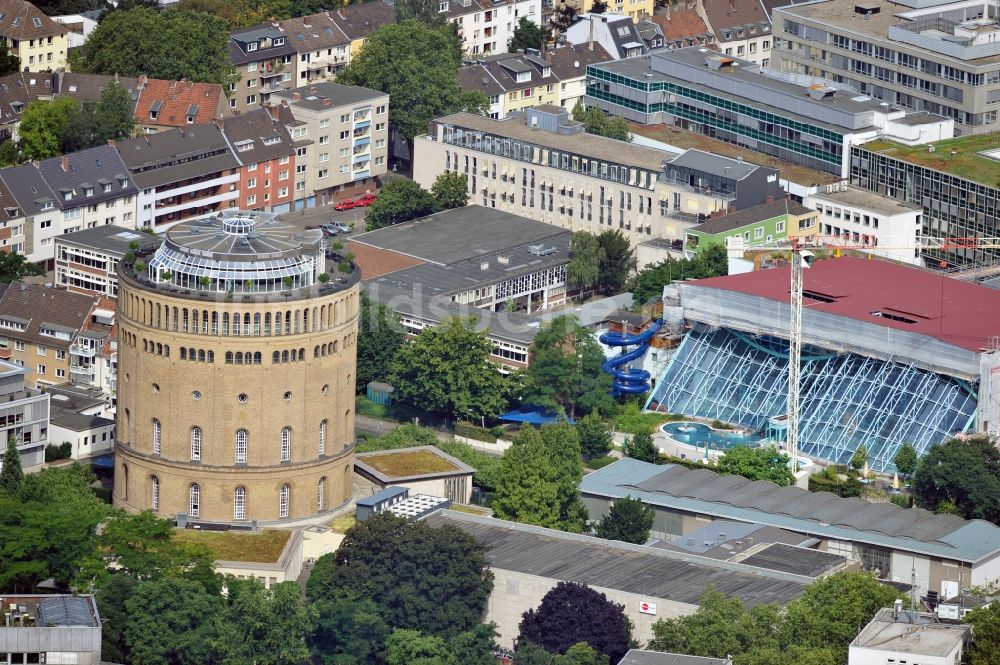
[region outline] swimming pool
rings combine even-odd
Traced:
[[[668,437],[679,443],[703,449],[707,446],[709,450],[721,450],[739,446],[751,446],[760,441],[761,437],[754,434],[749,434],[716,429],[702,423],[684,421],[664,424],[661,428]]]

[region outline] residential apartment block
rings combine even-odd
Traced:
[[[637,22],[643,18],[653,16],[656,5],[655,0],[608,0],[606,3],[608,7],[607,12],[624,15]],[[561,11],[565,8],[572,7],[578,15],[589,14],[593,8],[594,0],[555,0],[552,7],[556,11]]]
[[[660,26],[664,37],[664,43],[669,48],[682,48],[690,46],[706,46],[715,43],[715,36],[693,6],[674,9],[669,4],[666,13],[653,15],[650,19]]]
[[[266,102],[272,93],[296,86],[296,62],[297,54],[287,35],[277,23],[258,26],[232,33],[230,37],[230,58],[240,75],[240,81],[230,84],[229,101],[231,108],[242,112]]]
[[[138,191],[126,166],[113,146],[104,145],[59,157],[0,170],[0,178],[9,192],[12,205],[5,207],[5,212],[11,219],[13,245],[31,261],[51,265],[55,255],[53,240],[62,234],[104,225],[112,225],[136,228]]]
[[[627,16],[617,13],[608,13],[596,14],[588,13],[579,16],[576,22],[561,34],[567,43],[577,45],[599,44],[615,60],[645,55],[649,50],[635,22]]]
[[[570,110],[585,95],[587,65],[608,60],[610,55],[599,45],[588,46],[584,45],[572,46],[566,45],[544,50],[529,49],[524,53],[509,53],[481,58],[467,62],[458,71],[459,84],[465,89],[483,92],[490,100],[490,118],[504,119],[511,113],[528,107],[548,104],[562,106]]]
[[[44,461],[44,451],[49,439],[50,396],[33,387],[26,386],[25,379],[31,370],[6,360],[0,360],[0,436],[5,443],[4,451],[0,452],[0,465],[6,448],[6,443],[12,435],[15,439],[22,466],[26,468],[39,467]],[[9,346],[12,342],[5,336],[8,325],[19,325],[19,321],[6,319],[0,314],[0,355],[10,355]]]
[[[993,131],[998,121],[996,103],[1000,98],[1000,30],[993,3],[931,0],[927,2],[874,0],[860,4],[849,0],[825,0],[773,9],[776,36],[771,65],[784,72],[820,77],[851,87],[856,92],[898,106],[954,119],[957,135]]]
[[[153,134],[147,134],[117,143],[116,148],[139,189],[137,220],[137,227],[149,226],[157,229],[174,222],[236,206],[240,195],[239,189],[241,164],[219,126],[212,122]]]
[[[292,47],[296,52],[296,67],[297,74],[294,85],[304,85],[312,82],[331,79],[348,64],[351,55],[350,46],[351,41],[335,21],[329,11],[317,14],[289,19],[280,22],[281,29],[286,33]]]
[[[781,197],[776,170],[696,151],[678,154],[589,134],[561,107],[541,106],[501,121],[461,112],[432,121],[428,134],[415,138],[415,180],[427,188],[444,171],[463,173],[468,179],[472,203],[502,210],[573,230],[585,230],[597,233],[607,229],[620,229],[635,243],[651,238],[662,238],[682,245],[686,230],[718,210],[739,209],[765,202],[767,196]]]
[[[93,296],[46,286],[19,282],[0,286],[0,357],[26,369],[25,381],[34,387],[62,383],[70,380],[71,364],[70,350],[81,330],[87,326],[99,299]]]
[[[769,66],[773,39],[770,18],[759,0],[699,0],[696,9],[714,35],[718,47],[724,54],[746,59],[764,67]]]
[[[61,235],[55,238],[55,268],[54,283],[71,291],[116,298],[118,293],[117,264],[129,252],[154,248],[162,241],[158,236],[111,225],[105,225]]]
[[[747,248],[763,244],[782,241],[790,237],[804,237],[817,235],[819,213],[792,200],[783,198],[736,211],[713,214],[707,221],[688,230],[684,246],[686,256],[693,257],[707,246],[714,245],[728,246],[727,241],[732,238],[742,238],[741,246]]]
[[[277,93],[272,96],[270,102],[278,113],[290,113],[294,122],[288,123],[290,136],[295,145],[293,205],[295,209],[326,205],[342,198],[374,189],[378,178],[387,172],[388,141],[388,115],[389,95],[362,87],[340,85],[327,82],[320,82],[315,84]]]
[[[296,165],[296,148],[285,125],[272,116],[271,111],[276,109],[258,108],[222,122],[223,130],[241,163],[240,176],[240,209],[282,212],[290,210],[294,195],[293,177]]]
[[[11,54],[18,57],[23,70],[29,72],[42,72],[65,68],[67,53],[67,34],[69,30],[66,26],[53,20],[32,4],[23,0],[1,0],[0,5],[0,36],[7,44]]]
[[[631,59],[588,66],[587,104],[643,124],[667,124],[752,149],[783,160],[846,177],[848,169],[847,158],[851,146],[875,139],[890,137],[913,146],[952,137],[954,123],[949,119],[886,105],[868,96],[856,94],[820,79],[786,76],[745,60],[729,57],[702,47],[690,47]]]
[[[149,133],[168,130],[172,128],[204,123],[232,116],[232,111],[221,84],[195,83],[187,81],[171,81],[144,78],[141,82],[141,87],[136,99],[135,118],[142,131]]]
[[[521,18],[528,18],[532,23],[540,24],[542,20],[541,0],[507,0],[507,2],[494,2],[490,0],[440,0],[439,5],[439,13],[456,26],[465,51],[474,55],[487,55],[507,52],[507,46]]]

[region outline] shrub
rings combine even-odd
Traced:
[[[890,496],[890,500],[895,504],[903,508],[907,509],[912,507],[913,503],[913,497],[909,495],[903,494],[894,494]]]
[[[718,430],[729,430],[733,429],[732,425],[723,422],[717,419],[716,419],[711,422],[711,427]]]
[[[455,424],[455,435],[480,441],[492,443],[496,443],[497,437],[491,430],[481,427],[470,422],[460,421]]]
[[[328,273],[324,272],[318,275],[318,280],[322,283],[326,283],[330,281],[330,276]]]
[[[45,462],[53,462],[58,460],[70,458],[72,453],[72,444],[69,442],[65,442],[60,445],[50,444],[46,446],[44,456]]]
[[[343,259],[338,265],[338,271],[345,273],[351,273],[351,265],[349,261]]]
[[[618,458],[610,455],[601,457],[593,458],[586,462],[587,467],[593,470],[598,470],[618,461]]]
[[[136,260],[134,264],[135,271],[138,273],[144,272],[146,268],[145,262],[140,260]]]
[[[362,395],[356,396],[356,413],[372,417],[381,418],[387,417],[388,413],[388,406],[374,402]]]

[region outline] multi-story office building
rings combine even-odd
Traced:
[[[918,245],[922,234],[923,210],[918,206],[854,187],[843,182],[821,187],[816,193],[805,198],[804,205],[819,212],[819,235],[824,236],[823,243],[831,245],[840,244],[870,254],[913,265],[923,265]]]
[[[294,196],[292,175],[295,171],[296,150],[287,127],[273,116],[270,108],[259,108],[227,120],[223,123],[223,130],[242,165],[240,171],[240,183],[241,209],[284,212],[289,210]]]
[[[104,225],[55,237],[55,284],[75,292],[116,298],[118,293],[117,264],[127,253],[157,246],[162,241],[157,236],[111,225]]]
[[[4,206],[14,232],[23,231],[21,241],[11,238],[29,260],[51,266],[54,256],[54,240],[65,233],[105,225],[135,228],[136,223],[137,189],[121,158],[112,146],[105,145],[42,161],[0,170],[0,177],[11,196],[9,205]]]
[[[271,97],[271,105],[286,105],[295,121],[289,130],[296,147],[294,159],[295,171],[293,199],[295,209],[326,205],[342,198],[375,189],[377,178],[387,173],[389,96],[385,93],[361,87],[340,85],[327,82],[320,82],[315,84],[277,93]]]
[[[493,2],[486,0],[440,0],[439,5],[439,13],[445,16],[446,20],[455,25],[462,40],[465,52],[475,55],[487,55],[507,52],[507,46],[521,18],[526,18],[537,25],[542,21],[541,0],[509,0],[503,3]]]
[[[151,134],[147,134],[118,143],[116,147],[139,189],[137,219],[136,226],[157,228],[170,223],[236,206],[240,195],[239,189],[241,165],[220,127],[213,122]]]
[[[25,385],[25,378],[31,372],[24,367],[5,360],[0,360],[0,400],[3,404],[0,408],[0,435],[5,446],[11,435],[15,438],[22,466],[27,468],[38,467],[45,461],[44,451],[49,439],[48,431],[50,416],[50,395]],[[3,319],[0,319],[0,328],[3,328]],[[0,452],[0,464],[4,454]]]
[[[900,0],[896,2],[881,0],[859,3],[849,0],[830,0],[782,6],[773,10],[776,37],[770,65],[784,72],[822,77],[851,87],[857,92],[894,105],[955,119],[957,135],[992,131],[998,120],[995,104],[1000,98],[1000,34],[994,4],[986,1],[966,2]]]
[[[702,221],[713,211],[748,207],[782,196],[776,170],[693,150],[678,154],[585,133],[563,107],[541,106],[501,121],[462,112],[432,121],[429,134],[415,138],[416,181],[429,188],[439,173],[450,171],[467,175],[472,203],[498,209],[574,230],[585,230],[597,233],[607,229],[620,229],[636,243],[655,237],[683,244],[686,229]]]
[[[93,595],[80,596],[64,595],[22,595],[5,595],[2,599],[9,619],[0,629],[0,656],[4,663],[76,663],[80,665],[99,665],[102,661],[101,654],[102,640],[101,633],[102,621]]]
[[[952,137],[953,120],[882,104],[871,97],[848,92],[837,85],[809,79],[792,80],[745,60],[728,57],[702,47],[691,47],[628,60],[591,65],[586,72],[590,81],[585,102],[642,124],[664,123],[740,145],[794,163],[847,177],[849,146],[873,139],[891,137],[911,145]]]
[[[297,80],[297,54],[286,33],[275,23],[248,28],[231,34],[229,42],[231,61],[240,75],[240,81],[231,84],[229,91],[232,109],[242,112],[266,102],[272,93],[293,87]]]
[[[30,72],[42,72],[65,68],[67,53],[67,34],[69,30],[66,26],[53,20],[34,5],[24,0],[3,0],[0,4],[0,38],[6,42],[11,54],[19,58],[22,70]]]
[[[359,308],[359,269],[339,270],[340,256],[326,251],[322,233],[283,223],[270,214],[233,211],[213,217],[181,223],[167,232],[165,242],[154,252],[119,264],[119,367],[114,504],[130,511],[150,510],[162,516],[186,515],[190,520],[228,523],[271,522],[308,517],[335,509],[351,498],[354,439],[354,378]]]
[[[33,284],[18,282],[2,286],[0,297],[0,359],[7,360],[26,369],[25,380],[31,385],[38,386],[62,383],[71,379],[71,364],[70,349],[81,330],[89,325],[98,301],[94,296]]]
[[[1000,165],[993,156],[1000,147],[992,135],[973,135],[924,146],[911,147],[890,142],[876,142],[851,148],[850,177],[851,183],[885,198],[920,207],[922,211],[920,235],[926,238],[952,238],[997,237],[1000,233]],[[1000,250],[957,247],[957,243],[944,249],[923,248],[922,255],[933,262],[935,267],[966,266],[996,263],[1000,256]]]

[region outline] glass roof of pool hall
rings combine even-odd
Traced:
[[[147,277],[157,283],[169,283],[182,288],[231,291],[243,293],[268,293],[315,284],[325,265],[325,249],[321,231],[304,229],[279,221],[274,214],[228,211],[222,214],[179,224],[166,233],[166,240],[150,260],[146,269]]]
[[[922,455],[929,446],[972,428],[977,407],[977,386],[946,375],[852,353],[835,353],[807,345],[803,350],[799,452],[809,456],[838,463],[847,463],[861,444],[867,447],[872,470],[893,472],[892,461],[900,445],[908,440]],[[772,336],[754,336],[729,329],[705,330],[697,328],[689,332],[656,385],[646,407],[733,423],[763,431],[769,418],[786,415],[788,343]]]

